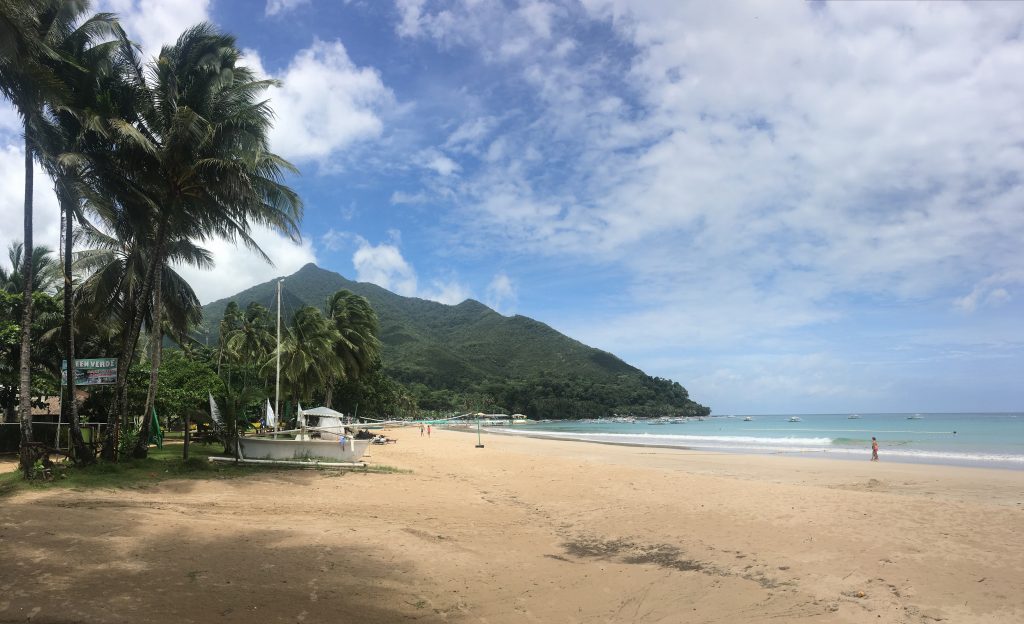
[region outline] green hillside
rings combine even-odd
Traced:
[[[285,321],[300,305],[322,306],[329,295],[343,288],[367,298],[380,318],[384,373],[406,385],[434,391],[485,392],[507,409],[544,417],[594,416],[618,413],[707,413],[707,409],[690,401],[685,390],[675,382],[650,377],[609,353],[591,348],[538,321],[519,315],[506,317],[472,299],[454,306],[398,295],[376,285],[351,281],[336,273],[308,264],[282,282],[282,317]],[[218,324],[229,301],[236,301],[241,308],[254,301],[276,310],[276,281],[270,281],[204,306],[204,330],[199,338],[215,345]]]

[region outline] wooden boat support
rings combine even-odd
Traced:
[[[237,463],[255,465],[285,466],[309,468],[331,468],[348,469],[367,468],[366,462],[330,462],[315,460],[308,461],[288,460],[244,459],[237,459],[229,457],[217,456],[211,456],[207,459],[212,463]]]

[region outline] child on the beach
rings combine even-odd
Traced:
[[[878,452],[878,443],[875,437],[873,435],[872,440],[872,454],[871,461],[879,461]]]

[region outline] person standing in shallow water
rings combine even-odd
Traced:
[[[878,443],[875,437],[873,435],[872,440],[872,452],[871,461],[879,461],[878,452]]]

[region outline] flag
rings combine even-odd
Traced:
[[[266,409],[265,426],[272,428],[276,427],[277,423],[277,418],[269,402],[267,398]]]
[[[211,393],[207,393],[209,394],[210,412],[211,418],[213,422],[216,426],[220,426],[222,423],[220,412]]]
[[[148,443],[156,444],[158,448],[162,448],[163,434],[160,427],[155,406],[153,406],[152,413],[152,420],[150,436]]]

